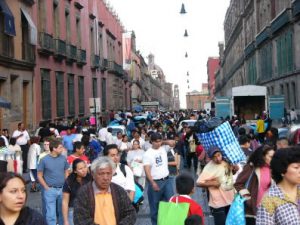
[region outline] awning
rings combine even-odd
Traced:
[[[133,110],[136,112],[141,112],[143,109],[144,108],[140,105],[135,105],[134,107],[133,105]]]
[[[0,9],[4,16],[4,32],[8,35],[12,36],[16,36],[15,26],[14,21],[14,17],[7,4],[5,0],[0,0]]]
[[[11,107],[11,103],[4,99],[5,98],[0,97],[0,108],[5,108],[10,109]]]
[[[29,43],[33,45],[36,45],[37,43],[37,29],[29,14],[26,10],[21,8],[21,10],[27,21],[29,26]]]

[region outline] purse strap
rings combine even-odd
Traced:
[[[252,178],[254,174],[255,170],[255,167],[252,171],[250,176],[247,181],[245,185],[245,188],[248,189],[250,182],[250,181]]]

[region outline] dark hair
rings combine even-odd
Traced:
[[[185,221],[184,225],[200,225],[204,224],[202,223],[202,219],[199,215],[193,214],[195,215],[188,216],[185,220]]]
[[[108,156],[110,150],[113,149],[117,149],[119,152],[118,146],[115,144],[110,144],[108,145],[104,148],[103,153],[104,156]]]
[[[75,154],[76,150],[76,149],[80,149],[83,145],[84,146],[82,142],[80,141],[76,141],[75,143],[74,141],[73,147],[73,151]]]
[[[9,143],[9,144],[14,146],[16,143],[16,138],[12,138],[14,137],[10,138]]]
[[[84,134],[81,139],[81,141],[84,146],[88,146],[90,141],[90,135],[88,135]]]
[[[272,177],[276,183],[282,182],[283,178],[282,174],[285,174],[287,171],[288,166],[293,163],[300,163],[300,147],[291,147],[283,149],[276,151],[276,152],[273,157],[271,163],[271,169]]]
[[[18,174],[11,172],[1,172],[0,175],[0,192],[1,194],[3,190],[6,186],[9,180],[13,179],[14,178],[19,178],[23,183],[26,188],[26,182],[22,176]]]
[[[262,167],[266,164],[264,158],[264,157],[269,151],[274,150],[274,148],[268,145],[261,145],[263,146],[259,146],[250,156],[248,160],[249,165],[251,163],[255,168]]]
[[[240,127],[238,130],[238,134],[241,135],[246,135],[246,129],[244,127]]]
[[[2,147],[6,146],[5,143],[5,142],[4,138],[0,137],[0,147]]]
[[[31,144],[35,143],[35,144],[39,143],[40,139],[40,136],[34,136],[30,138],[30,142]]]
[[[133,143],[136,142],[140,145],[140,141],[138,140],[134,140],[133,138]]]
[[[191,194],[192,191],[194,187],[194,180],[192,176],[190,174],[186,173],[181,173],[181,174],[177,176],[175,180],[176,184],[176,189],[178,193],[178,194],[183,195],[187,195]]]
[[[77,167],[78,164],[82,162],[86,162],[84,160],[80,159],[75,159],[72,164],[72,173],[74,173],[76,171]]]
[[[50,142],[49,147],[50,151],[52,152],[54,148],[57,148],[61,143],[62,145],[61,139],[55,138],[51,139],[49,141],[49,144]]]
[[[106,129],[108,130],[106,131],[111,133],[113,129],[110,127],[109,127]]]
[[[152,133],[150,137],[151,142],[158,140],[162,140],[162,137],[160,133],[154,132],[156,133]]]
[[[250,139],[245,135],[243,135],[238,138],[239,140],[239,144],[242,145],[247,144],[245,143],[250,142]]]

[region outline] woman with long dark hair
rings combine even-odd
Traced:
[[[73,161],[72,168],[72,172],[68,177],[65,182],[63,188],[63,192],[62,211],[63,213],[64,225],[74,225],[73,220],[73,207],[74,199],[76,198],[77,192],[81,186],[89,182],[92,178],[90,174],[88,172],[88,168],[86,162],[80,159],[76,159]]]
[[[267,146],[269,145],[265,145],[257,148],[252,154],[249,158],[247,163],[244,167],[242,172],[238,176],[235,184],[234,185],[235,189],[243,196],[248,198],[245,205],[246,223],[248,225],[255,225],[257,208],[260,203],[262,199],[264,194],[267,192],[271,185],[271,176],[270,163],[275,152],[273,147]]]
[[[40,213],[30,208],[25,206],[27,196],[26,189],[26,183],[24,179],[20,175],[10,172],[6,173],[0,173],[0,200],[1,198],[0,205],[0,225],[31,225],[35,224],[42,225],[47,225],[45,220]]]

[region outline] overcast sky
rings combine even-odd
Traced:
[[[155,63],[163,69],[167,82],[171,82],[179,85],[180,95],[181,107],[186,107],[185,96],[186,92],[194,90],[201,91],[201,84],[207,82],[207,70],[206,65],[208,57],[213,56],[218,56],[218,41],[224,41],[223,23],[226,11],[229,5],[230,0],[107,0],[119,16],[126,30],[130,31],[135,30],[137,49],[141,52],[147,62],[147,55],[152,52],[155,56]],[[187,13],[183,15],[179,13],[182,5],[184,2]],[[184,38],[184,30],[187,29],[189,36]],[[185,58],[185,52],[188,52],[188,58]],[[189,71],[189,79],[185,74]],[[190,89],[188,89],[187,78],[189,82]]]

